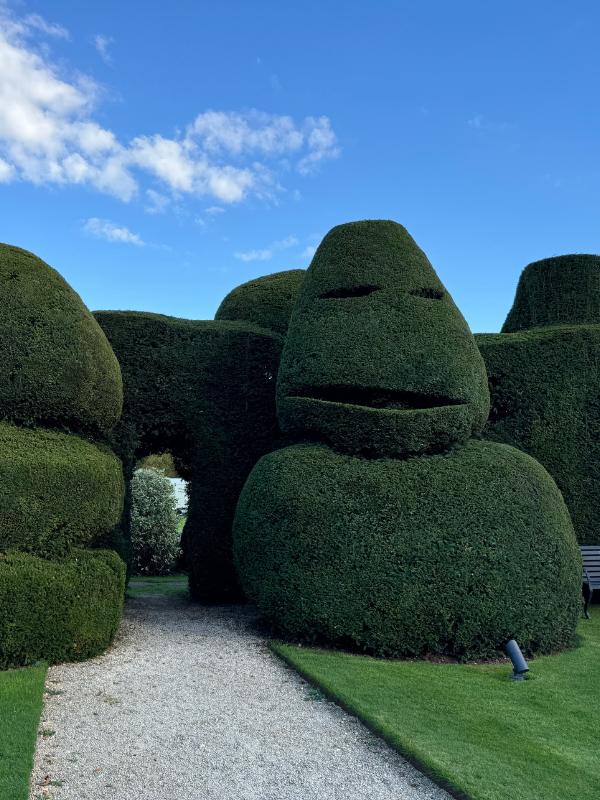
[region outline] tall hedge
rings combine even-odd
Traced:
[[[486,438],[508,443],[525,451],[540,461],[554,478],[562,492],[572,517],[577,537],[581,544],[600,544],[600,324],[544,328],[505,334],[480,334],[475,337],[488,369],[492,403],[491,412],[485,432]]]
[[[0,551],[18,549],[46,557],[66,555],[72,546],[92,546],[119,523],[123,507],[124,486],[121,463],[107,447],[101,448],[77,436],[41,428],[28,429],[0,422]]]
[[[403,459],[371,460],[337,453],[324,445],[296,445],[265,455],[253,470],[241,494],[234,526],[235,557],[245,590],[282,636],[356,649],[382,656],[416,656],[444,654],[464,659],[494,656],[506,640],[514,636],[526,651],[546,652],[572,643],[580,611],[581,563],[567,509],[555,483],[540,464],[514,447],[473,440],[444,454]]]
[[[560,325],[589,324],[600,324],[600,255],[572,254],[544,259],[530,264],[523,270],[518,285],[514,302],[501,331],[507,333],[533,328]]]
[[[21,423],[49,425],[76,431],[108,432],[120,417],[122,401],[122,384],[118,363],[104,334],[80,298],[58,273],[30,252],[5,244],[0,244],[0,362],[3,368],[0,383],[0,418]]]
[[[245,479],[257,459],[272,448],[277,435],[274,390],[282,343],[279,334],[241,322],[185,320],[141,312],[105,312],[95,314],[119,358],[124,380],[124,414],[113,435],[114,447],[123,458],[130,478],[135,462],[144,455],[171,450],[181,476],[191,481],[188,515],[183,543],[193,597],[207,603],[234,601],[242,598],[239,583],[233,567],[231,549],[231,528],[236,502]]]
[[[90,551],[73,549],[68,557],[62,560],[48,561],[27,553],[16,552],[0,553],[0,669],[29,664],[42,659],[51,662],[70,660],[82,660],[98,654],[107,647],[118,627],[122,610],[125,585],[125,565],[115,552],[102,550]]]
[[[277,396],[278,418],[283,431],[296,438],[317,437],[347,452],[394,456],[442,450],[454,442],[462,442],[483,428],[490,407],[485,367],[468,326],[425,255],[402,225],[388,220],[367,220],[333,227],[320,244],[308,270],[292,314],[278,378]]]
[[[214,318],[220,320],[243,321],[269,329],[283,335],[286,333],[292,308],[305,275],[305,270],[298,269],[278,272],[249,281],[233,289],[222,301]]]

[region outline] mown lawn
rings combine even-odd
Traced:
[[[188,580],[186,575],[174,575],[161,577],[147,576],[135,576],[130,579],[127,590],[128,596],[159,595],[169,596],[176,595],[188,596]]]
[[[478,800],[597,800],[600,796],[600,607],[594,607],[592,621],[581,620],[579,647],[555,656],[542,657],[530,662],[530,679],[520,683],[509,681],[510,663],[481,665],[438,664],[421,661],[382,660],[337,652],[277,643],[272,645],[274,651],[322,691],[360,719],[434,779],[460,797]]]
[[[39,721],[43,703],[44,684],[47,668],[44,664],[28,668],[0,671],[0,799],[5,800],[27,800],[29,793],[29,780],[31,771]]]

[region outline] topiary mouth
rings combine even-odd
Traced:
[[[434,395],[417,392],[394,390],[346,385],[326,385],[317,387],[313,386],[303,388],[290,397],[301,399],[313,400],[330,403],[359,406],[374,409],[409,410],[425,409],[464,405],[463,401],[455,399],[442,395]]]

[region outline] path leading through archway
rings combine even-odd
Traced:
[[[449,796],[343,711],[320,696],[270,652],[258,626],[256,612],[250,607],[203,607],[189,603],[182,592],[168,595],[137,594],[128,600],[120,633],[111,649],[102,656],[84,663],[59,665],[50,669],[32,780],[31,800],[42,797],[60,800],[314,800],[449,800]]]

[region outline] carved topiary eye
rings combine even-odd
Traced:
[[[411,295],[428,299],[441,300],[444,296],[444,292],[438,289],[427,287],[410,290],[409,293]]]
[[[319,295],[320,299],[344,299],[358,297],[367,296],[380,289],[380,287],[375,285],[364,285],[359,286],[334,289]]]

